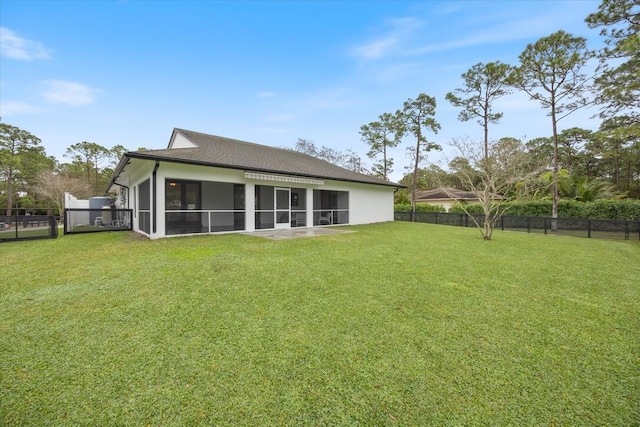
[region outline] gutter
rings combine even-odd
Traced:
[[[107,192],[112,185],[121,185],[116,183],[117,179],[122,171],[130,162],[129,157],[130,159],[129,153],[125,153],[121,159],[120,160],[114,171],[113,176],[109,183],[107,188]]]

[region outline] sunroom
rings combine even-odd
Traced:
[[[349,191],[324,190],[266,185],[254,185],[254,218],[247,218],[246,199],[246,184],[206,181],[192,181],[176,179],[165,179],[165,235],[205,233],[232,231],[246,231],[247,221],[254,221],[254,230],[345,224],[349,224]],[[312,200],[312,210],[308,210],[307,200]]]

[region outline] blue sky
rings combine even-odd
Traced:
[[[527,44],[561,29],[587,38],[592,49],[603,45],[597,31],[588,29],[583,19],[598,8],[599,1],[287,1],[55,1],[3,0],[0,4],[0,114],[2,121],[38,135],[48,154],[63,162],[66,147],[85,140],[109,147],[120,144],[133,151],[139,147],[165,148],[174,126],[278,147],[292,147],[298,138],[312,139],[317,145],[357,151],[371,166],[366,145],[360,140],[359,129],[383,113],[397,111],[405,100],[426,92],[437,99],[436,117],[443,129],[429,139],[443,145],[444,151],[429,158],[443,165],[456,154],[447,145],[453,137],[481,138],[481,127],[474,122],[462,123],[457,120],[458,111],[444,99],[445,94],[462,85],[461,74],[478,62],[500,61],[513,64]],[[502,99],[495,108],[505,113],[501,123],[490,128],[491,138],[510,136],[526,140],[552,133],[546,111],[522,94],[515,93]],[[594,129],[600,125],[592,108],[575,114],[560,122],[561,129],[576,126]],[[395,164],[392,179],[400,179],[408,162],[404,149],[413,142],[409,136],[392,154]]]

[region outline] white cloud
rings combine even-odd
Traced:
[[[40,111],[39,107],[27,103],[21,102],[2,102],[0,105],[0,117],[7,116],[25,114],[30,114],[35,113]]]
[[[422,55],[431,52],[453,50],[468,47],[489,44],[495,44],[538,37],[552,31],[555,25],[553,20],[548,17],[533,17],[528,19],[513,21],[495,25],[488,30],[484,29],[480,31],[472,33],[464,37],[447,41],[446,42],[424,45],[415,49],[407,50],[406,55]]]
[[[388,20],[388,30],[377,38],[361,44],[352,49],[352,55],[367,60],[377,60],[389,57],[420,57],[434,52],[451,51],[470,47],[505,43],[520,40],[535,39],[549,34],[567,26],[563,24],[574,11],[574,4],[569,2],[567,7],[546,11],[541,11],[521,17],[507,11],[500,10],[476,15],[473,20],[457,19],[453,16],[441,17],[440,20],[450,20],[448,31],[442,31],[442,23],[437,21],[437,17],[431,16],[431,24],[417,17],[408,17]],[[464,9],[461,5],[455,4],[438,12],[438,14],[454,15]],[[585,29],[569,28],[570,31]]]
[[[42,95],[46,102],[60,104],[64,104],[72,106],[77,106],[93,104],[97,96],[101,91],[84,84],[80,83],[61,80],[49,80],[42,82],[44,87]]]
[[[403,44],[410,39],[412,34],[419,28],[423,26],[423,21],[412,17],[406,18],[399,18],[391,20],[389,24],[391,28],[386,34],[382,35],[376,39],[355,47],[352,50],[352,54],[367,60],[378,59],[392,54],[396,51],[401,49]]]
[[[51,59],[50,51],[45,48],[42,43],[25,39],[19,36],[11,30],[5,27],[0,27],[0,56],[13,59],[29,61],[37,59]]]

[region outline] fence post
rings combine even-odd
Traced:
[[[438,224],[438,212],[435,213],[436,225]]]
[[[629,240],[629,222],[627,221],[625,221],[625,240]]]
[[[547,232],[547,217],[544,217],[544,233],[546,236]]]
[[[49,216],[49,220],[51,236],[57,238],[58,236],[58,232],[57,223],[54,215],[50,215],[52,216]]]
[[[501,230],[504,231],[504,216],[502,216],[500,217],[501,221]]]
[[[469,227],[468,226],[468,214],[465,214],[465,228]]]
[[[591,238],[591,220],[587,220],[587,224],[588,238]]]
[[[530,233],[531,217],[527,217],[527,233]]]

